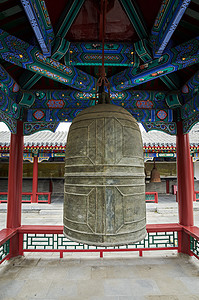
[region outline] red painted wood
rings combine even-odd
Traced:
[[[191,159],[190,152],[189,137],[187,133],[183,135],[183,131],[182,122],[178,122],[177,125],[176,147],[177,159],[177,166],[178,196],[179,218],[179,224],[186,226],[193,226],[193,193],[194,195],[193,186],[193,179],[191,167]]]
[[[11,134],[10,152],[9,163],[8,187],[8,194],[7,215],[7,228],[16,228],[21,226],[21,209],[22,187],[23,165],[23,124],[21,121],[17,121],[17,134]]]
[[[0,231],[0,245],[4,244],[7,240],[11,238],[17,233],[17,229],[7,228],[6,228]]]
[[[169,194],[170,192],[170,187],[169,189],[170,183],[168,178],[166,181],[166,194]]]
[[[147,198],[146,202],[151,202],[158,203],[158,193],[156,192],[145,192],[146,195],[154,195],[154,200],[148,200]]]
[[[44,233],[48,234],[49,233],[58,234],[62,234],[63,232],[63,226],[43,225],[23,225],[17,230],[21,233]],[[146,226],[147,232],[163,232],[176,231],[180,231],[182,230],[182,226],[180,224],[176,223],[169,223],[167,224],[147,224]]]
[[[199,240],[199,227],[193,226],[183,226],[183,230],[194,238],[198,240]]]
[[[32,188],[32,203],[37,203],[37,198],[38,182],[38,157],[34,157],[33,168],[33,173]]]
[[[23,225],[19,228],[19,232],[22,233],[42,233],[62,234],[63,232],[63,226],[59,226],[47,225],[49,226],[43,225],[45,226],[39,225]]]

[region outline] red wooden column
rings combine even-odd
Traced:
[[[189,135],[187,134],[183,134],[183,129],[182,122],[178,122],[177,125],[176,148],[177,158],[177,172],[178,192],[178,196],[179,218],[179,224],[186,226],[193,226],[193,173],[192,175],[193,170],[191,167],[191,158],[190,154]],[[182,232],[181,240],[180,242],[181,246],[180,252],[190,254],[190,246],[189,237],[186,233]]]
[[[17,123],[17,134],[11,134],[10,151],[9,162],[8,185],[8,191],[7,214],[7,228],[16,228],[21,226],[21,211],[22,189],[23,167],[23,144],[24,146],[23,139],[23,122],[19,121]],[[10,251],[11,257],[19,255],[19,238],[18,234],[11,239],[10,246]]]
[[[37,199],[38,183],[38,157],[36,156],[34,157],[33,166],[33,174],[32,189],[32,203],[37,203]]]

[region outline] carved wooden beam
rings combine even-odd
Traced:
[[[71,1],[67,1],[67,4],[57,25],[57,29],[55,29],[56,33],[56,36],[59,36],[63,38],[65,37],[80,10],[85,0],[73,0]]]
[[[54,34],[47,9],[44,0],[40,1],[41,0],[21,0],[21,2],[23,6],[36,37],[38,41],[44,56],[48,57],[51,56],[51,43],[54,38]]]
[[[128,89],[143,83],[168,74],[181,69],[189,66],[198,62],[199,62],[199,37],[198,37],[190,41],[175,47],[169,50],[159,58],[151,60],[147,63],[135,68],[131,67],[113,76],[109,79],[111,86],[112,91],[119,91]]]
[[[152,29],[151,35],[151,39],[150,39],[153,46],[153,53],[154,57],[160,57],[165,49],[170,39],[182,17],[191,0],[163,0],[163,1]]]
[[[140,39],[146,38],[148,37],[147,28],[140,10],[139,9],[135,2],[135,1],[124,0],[120,0],[120,2],[122,5],[125,11],[128,16],[130,21],[134,28]]]
[[[81,108],[85,108],[95,104],[98,99],[98,94],[91,92],[85,92],[70,90],[58,90],[54,91],[50,90],[33,90],[32,93],[34,94],[35,100],[34,104],[31,108],[44,109],[53,109],[72,108],[77,109]],[[142,109],[167,109],[168,107],[166,101],[167,96],[169,92],[159,91],[152,91],[132,90],[134,91],[110,92],[111,103],[117,105],[121,106],[127,109],[129,108]]]
[[[79,90],[88,91],[95,89],[96,79],[82,71],[75,68],[74,66],[64,65],[51,58],[46,58],[36,47],[32,46],[25,42],[9,34],[2,30],[0,30],[0,41],[1,45],[0,52],[0,58],[9,62],[17,65],[25,69],[27,69],[46,77],[55,80]]]

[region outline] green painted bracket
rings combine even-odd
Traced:
[[[125,11],[128,16],[130,21],[134,28],[140,39],[143,39],[148,37],[147,29],[145,24],[144,19],[141,13],[134,0],[131,1],[127,0],[120,0],[120,2],[124,8]]]
[[[85,0],[76,0],[70,1],[72,0],[68,1],[67,0],[67,4],[58,24],[56,30],[55,28],[56,36],[56,37],[60,37],[64,38],[66,35],[80,10]]]
[[[185,83],[181,89],[181,93],[185,103],[194,97],[199,93],[199,71],[198,71]]]

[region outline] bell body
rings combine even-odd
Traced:
[[[99,246],[110,246],[134,243],[144,239],[146,235],[145,181],[143,155],[143,147],[141,135],[138,124],[131,114],[121,107],[109,104],[98,104],[82,111],[73,121],[68,134],[65,161],[64,207],[64,234],[70,239],[87,244]]]
[[[151,172],[151,175],[150,182],[161,182],[160,175],[160,174],[156,167],[154,166]]]

